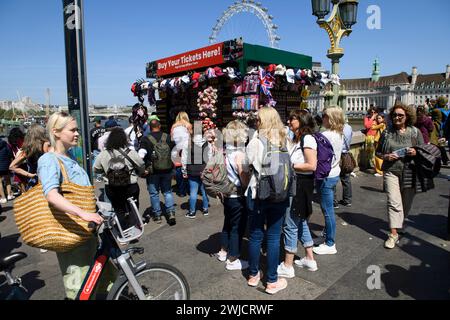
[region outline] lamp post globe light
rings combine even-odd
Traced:
[[[352,27],[356,22],[358,4],[358,0],[311,0],[312,6],[312,14],[318,18],[317,23],[321,28],[325,29],[330,39],[331,47],[327,53],[327,57],[332,61],[332,74],[339,75],[339,64],[340,60],[344,55],[344,49],[340,47],[340,41],[345,36],[349,36],[352,31]],[[341,91],[338,85],[333,84],[333,95],[329,94],[326,98],[326,106],[335,105],[339,105],[345,113],[345,95],[343,98],[339,99],[341,94],[346,94],[345,90]],[[331,12],[330,16],[326,21],[325,17]],[[333,4],[333,8],[331,10],[331,3]]]

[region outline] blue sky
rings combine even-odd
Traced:
[[[183,0],[153,1],[85,0],[85,33],[89,98],[89,104],[133,104],[135,100],[130,91],[130,86],[136,79],[145,77],[145,63],[208,45],[211,29],[221,14],[234,1],[226,0],[203,0],[187,1]],[[411,1],[407,0],[360,0],[358,21],[350,38],[344,38],[341,44],[346,53],[341,62],[341,78],[370,77],[374,57],[380,57],[382,75],[389,75],[404,71],[410,73],[412,66],[417,66],[420,73],[436,73],[445,71],[445,66],[450,63],[450,0]],[[45,88],[51,88],[53,104],[67,104],[62,4],[61,0],[0,0],[0,100],[17,100],[17,91],[23,96],[29,96],[36,102],[45,104]],[[278,34],[282,37],[279,48],[312,56],[314,61],[320,61],[330,70],[330,63],[325,54],[330,45],[326,33],[316,25],[315,18],[311,13],[311,2],[307,0],[259,0],[275,18],[274,22],[279,26]],[[224,39],[242,36],[250,43],[269,45],[262,23],[248,14],[240,14],[227,23],[219,36]],[[381,10],[381,30],[368,30],[366,22],[369,16],[366,12],[369,5],[378,5]]]

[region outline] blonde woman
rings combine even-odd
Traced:
[[[188,114],[185,111],[179,112],[176,118],[176,122],[172,125],[171,132],[171,139],[175,144],[175,148],[173,148],[171,155],[172,160],[174,163],[176,171],[177,191],[177,195],[181,197],[185,197],[188,192],[188,181],[183,177],[182,168],[181,157],[181,153],[184,147],[186,147],[189,141],[192,134],[192,126],[190,122]]]
[[[241,250],[242,239],[246,229],[247,223],[247,212],[245,202],[244,191],[249,182],[248,167],[245,161],[245,146],[248,136],[248,128],[243,122],[236,120],[228,124],[223,133],[226,146],[226,162],[228,178],[236,187],[236,192],[228,197],[225,197],[223,202],[224,208],[224,223],[221,235],[221,249],[216,256],[221,261],[226,261],[226,270],[242,270],[248,268],[248,262],[244,260],[239,259]]]
[[[38,124],[33,124],[28,130],[25,136],[22,148],[17,154],[14,160],[10,165],[9,169],[16,174],[26,178],[27,182],[25,188],[27,191],[38,183],[37,174],[38,160],[42,155],[50,150],[50,142],[45,130],[45,128]],[[26,164],[28,170],[24,170],[23,164]]]
[[[37,173],[42,185],[44,194],[49,204],[59,210],[71,215],[77,216],[86,221],[101,224],[103,220],[97,213],[89,213],[74,205],[59,193],[59,189],[62,179],[60,161],[65,167],[69,180],[73,183],[83,186],[90,186],[91,184],[88,176],[84,169],[74,160],[70,156],[69,149],[78,145],[79,134],[76,120],[68,114],[62,112],[60,113],[54,113],[49,119],[47,125],[47,131],[53,150],[44,154],[39,158],[38,163]],[[97,244],[98,240],[94,237],[80,246],[68,252],[62,253],[57,253],[58,260],[63,279],[67,299],[75,299],[86,275],[96,251]],[[105,293],[108,285],[108,274],[112,271],[107,269],[113,266],[109,266],[105,269],[106,273],[99,284],[99,292]]]
[[[286,148],[288,143],[287,133],[278,113],[274,108],[266,106],[260,109],[258,113],[257,126],[258,131],[255,134],[247,147],[248,164],[254,169],[246,192],[247,200],[247,206],[249,218],[248,222],[249,226],[249,271],[248,286],[257,287],[262,276],[259,270],[260,251],[262,242],[265,236],[267,243],[267,279],[266,292],[270,294],[274,294],[287,287],[287,283],[286,279],[278,277],[277,270],[279,258],[281,231],[285,213],[289,205],[289,196],[282,202],[271,202],[267,200],[256,200],[258,175],[261,172],[264,155],[264,146],[260,138],[263,137],[275,148]]]
[[[331,107],[324,110],[323,125],[326,129],[323,134],[329,141],[333,148],[334,156],[328,177],[323,180],[316,180],[316,189],[320,195],[321,203],[321,207],[325,221],[325,229],[324,231],[325,241],[326,242],[317,247],[313,248],[313,252],[319,255],[336,254],[337,252],[335,242],[336,224],[334,206],[334,190],[336,185],[339,180],[341,171],[340,166],[340,161],[344,140],[343,131],[345,123],[345,119],[342,109],[338,107]]]

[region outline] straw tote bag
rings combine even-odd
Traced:
[[[71,250],[82,244],[91,238],[93,234],[88,227],[89,222],[85,221],[78,217],[58,210],[49,204],[44,195],[41,182],[22,195],[15,200],[13,207],[16,223],[24,242],[30,246],[57,252],[66,252]],[[87,212],[96,213],[96,200],[93,186],[81,186],[70,182],[63,163],[58,159],[63,179],[59,192],[70,202]]]

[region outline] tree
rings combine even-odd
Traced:
[[[14,111],[10,109],[11,110],[7,110],[4,114],[4,118],[10,120],[12,119],[14,115]]]

